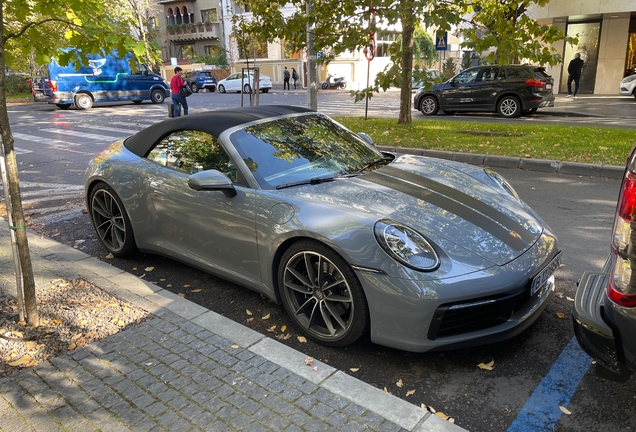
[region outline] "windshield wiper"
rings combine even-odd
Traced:
[[[389,162],[393,159],[389,157],[382,157],[382,158],[374,160],[375,161],[370,162],[365,165],[354,174],[360,174],[366,170],[371,168],[382,163]]]
[[[344,178],[342,177],[331,176],[333,177],[317,177],[306,180],[295,182],[283,184],[276,186],[276,190],[291,187],[303,185],[313,185],[328,182],[335,181],[333,180]]]

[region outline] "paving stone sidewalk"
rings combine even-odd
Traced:
[[[109,292],[152,313],[153,318],[138,326],[0,380],[0,431],[179,431],[425,431],[456,432],[462,429],[422,409],[360,381],[321,362],[315,361],[316,370],[304,364],[306,355],[145,281],[71,248],[29,232],[29,239],[36,284],[45,283],[57,278],[71,279],[81,277]],[[0,220],[0,283],[5,294],[15,295],[15,280],[7,221]]]

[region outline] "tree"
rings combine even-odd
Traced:
[[[39,322],[36,300],[35,285],[26,232],[26,224],[20,194],[18,168],[6,103],[5,80],[5,66],[14,64],[17,57],[26,57],[33,54],[38,64],[47,64],[52,56],[58,57],[61,64],[66,64],[74,57],[85,62],[87,53],[95,53],[117,49],[121,52],[134,51],[137,56],[142,56],[145,51],[144,44],[134,40],[129,33],[130,21],[114,19],[113,7],[118,5],[96,0],[0,0],[0,131],[9,187],[11,213],[17,246],[21,271],[27,323],[32,326],[37,326]],[[65,46],[76,47],[80,50],[64,52],[59,50]]]
[[[450,57],[445,60],[445,61],[442,66],[442,75],[445,80],[449,79],[456,75],[457,71],[456,70],[456,64],[454,60],[454,58]]]
[[[462,70],[465,69],[470,68],[472,65],[472,57],[471,52],[468,51],[464,51],[462,57],[461,66]]]
[[[565,39],[567,43],[576,44],[576,38],[566,37],[560,29],[551,25],[542,25],[527,15],[527,11],[530,6],[537,6],[542,7],[548,4],[550,0],[483,0],[475,3],[472,9],[473,13],[468,22],[470,26],[462,30],[465,40],[462,46],[470,48],[478,52],[482,52],[497,48],[486,56],[488,63],[507,64],[514,64],[526,60],[534,63],[555,65],[562,61],[561,55],[549,45],[557,41]]]

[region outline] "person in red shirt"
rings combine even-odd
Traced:
[[[174,70],[175,75],[172,77],[170,85],[171,91],[171,96],[173,104],[173,117],[178,117],[180,109],[179,110],[179,105],[183,106],[183,111],[184,115],[188,115],[188,108],[187,99],[181,95],[180,88],[187,85],[181,76],[183,73],[183,69],[177,66]]]

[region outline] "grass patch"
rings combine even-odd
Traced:
[[[363,131],[371,136],[377,145],[393,146],[496,155],[614,165],[623,166],[629,152],[636,141],[636,130],[589,126],[550,125],[532,124],[522,125],[498,123],[464,122],[437,120],[415,120],[409,125],[398,125],[396,119],[373,118],[366,120],[355,117],[333,117],[340,123],[355,132]]]

